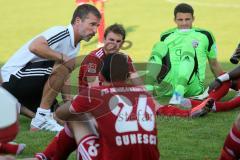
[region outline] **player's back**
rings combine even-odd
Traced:
[[[157,131],[155,121],[155,110],[154,112],[155,105],[150,95],[146,92],[144,88],[140,87],[128,86],[124,85],[119,85],[112,87],[101,87],[100,93],[102,102],[93,113],[98,123],[100,138],[100,147],[101,145],[100,153],[103,160],[136,160],[134,159],[143,160],[155,160],[159,159],[159,152],[157,146]]]

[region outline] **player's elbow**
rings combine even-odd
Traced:
[[[28,48],[30,52],[37,54],[40,53],[42,46],[47,45],[47,44],[46,40],[42,37],[37,37],[39,38],[34,39],[29,46],[29,48]]]
[[[29,47],[29,51],[33,53],[37,53],[38,49],[36,45],[32,42]]]

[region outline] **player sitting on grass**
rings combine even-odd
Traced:
[[[230,88],[235,90],[238,91],[239,91],[240,87],[240,80],[239,82],[240,75],[238,78],[234,79],[229,78],[228,73],[225,73],[214,81],[210,87],[210,93],[208,97],[212,98],[213,99],[210,105],[214,106],[213,107],[213,112],[218,112],[227,111],[235,108],[240,106],[240,96],[238,95],[237,95],[232,99],[228,101],[223,102],[217,101],[219,100],[228,93],[228,92]],[[230,60],[231,62],[235,64],[238,63],[239,59],[240,51],[240,46],[239,44]],[[191,104],[194,105],[201,103],[201,101],[197,101],[191,100]],[[219,86],[215,89],[213,89],[213,85],[214,87],[215,85]],[[239,71],[238,67],[233,70]],[[214,97],[213,94],[218,95]]]
[[[240,71],[240,70],[239,66],[234,69],[228,73],[223,74],[215,79],[210,85],[209,88],[207,97],[204,97],[209,100],[203,100],[205,101],[190,99],[186,99],[187,103],[188,106],[183,106],[186,108],[192,108],[202,106],[206,106],[207,108],[211,108],[211,111],[215,112],[219,112],[226,111],[233,109],[240,106],[240,96],[236,96],[232,99],[228,101],[222,102],[218,101],[227,94],[230,88],[236,90],[237,92],[240,88],[240,80],[239,82],[240,75],[238,78],[237,76]],[[239,44],[233,55],[233,57],[239,57],[240,51],[240,46]],[[159,112],[162,112],[163,114],[169,114],[170,116],[170,112],[165,111],[165,113],[164,112],[159,110]],[[230,79],[230,73],[235,75],[231,75],[235,78]],[[176,113],[173,113],[173,115],[177,113],[177,114],[181,114],[181,113],[176,111]]]
[[[91,124],[91,121],[80,121],[74,123],[79,123],[74,127],[83,127],[83,122],[85,123],[85,130],[79,129],[78,131],[73,128],[69,129],[68,125],[64,125],[68,135],[75,138],[76,142],[77,140],[79,157],[83,158],[88,157],[91,159],[122,159],[129,159],[127,160],[136,159],[143,160],[147,159],[154,160],[159,160],[159,152],[157,146],[157,136],[155,120],[155,111],[156,105],[152,97],[147,93],[143,87],[131,85],[126,83],[129,76],[129,72],[127,56],[120,54],[109,54],[104,60],[103,67],[101,72],[106,82],[103,86],[95,87],[88,89],[83,89],[77,97],[70,103],[62,105],[56,112],[59,118],[66,120],[70,120],[77,114],[84,118],[84,117],[81,113],[89,113],[96,119],[98,128],[97,129],[99,135],[93,134],[95,132],[88,133],[86,124]],[[55,144],[56,148],[62,147],[59,144]],[[88,135],[82,136],[84,131]],[[40,154],[37,158],[41,159]],[[74,130],[74,134],[72,134],[72,130]],[[62,153],[54,153],[58,155]],[[123,118],[123,120],[118,120]]]
[[[206,67],[206,61],[208,61],[212,72],[214,75],[216,77],[223,73],[223,72],[217,60],[217,52],[215,40],[212,34],[206,30],[193,27],[193,23],[195,19],[194,15],[194,11],[191,5],[185,3],[181,3],[176,6],[174,10],[174,22],[176,23],[177,27],[169,30],[161,34],[160,41],[155,44],[152,49],[151,55],[149,59],[148,71],[151,76],[146,79],[147,83],[154,86],[153,88],[156,94],[157,94],[166,88],[166,84],[170,85],[169,86],[169,90],[164,90],[164,96],[172,96],[168,104],[179,105],[184,103],[184,97],[188,97],[197,95],[201,94],[204,90],[204,86]],[[155,64],[159,64],[156,69]]]

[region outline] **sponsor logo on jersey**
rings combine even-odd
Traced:
[[[91,73],[96,73],[97,71],[97,65],[94,63],[89,63],[88,66],[88,72]]]
[[[197,40],[193,40],[192,43],[193,48],[197,48],[199,44],[199,41]]]

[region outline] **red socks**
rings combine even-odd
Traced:
[[[223,84],[219,88],[215,90],[210,92],[209,94],[209,98],[211,98],[215,100],[216,101],[220,99],[227,94],[230,88],[231,84],[231,82],[229,81],[225,81],[227,82],[223,82]]]
[[[25,144],[21,144],[7,143],[0,143],[0,154],[3,153],[8,154],[12,154],[17,155],[21,153],[25,148],[26,145]]]
[[[220,159],[218,160],[238,160],[240,157],[240,132],[236,127],[234,124],[226,139],[224,144]]]
[[[223,102],[215,102],[216,108],[216,112],[226,111],[231,110],[240,106],[240,97],[237,97],[229,101]]]
[[[53,157],[54,160],[59,160],[59,159],[63,160],[67,159],[67,158],[77,147],[77,145],[74,138],[69,129],[67,126],[68,125],[65,125],[63,130],[60,132],[59,133],[57,142],[56,147],[56,151],[54,156]]]
[[[58,133],[47,147],[43,152],[44,153],[38,153],[34,156],[37,158],[41,160],[38,156],[42,157],[44,155],[46,158],[54,160],[63,160],[67,159],[67,158],[77,147],[77,145],[73,136],[67,126],[68,125],[65,125],[63,130],[62,130]]]
[[[229,90],[231,84],[230,81],[227,81],[223,83],[221,87],[214,91],[212,91],[210,92],[208,97],[214,99],[212,100],[217,101],[219,100],[227,94]],[[236,107],[237,106],[238,106],[237,104],[240,100],[239,98],[239,100],[235,100],[227,102],[216,102],[216,112],[220,111],[224,111],[232,109]],[[190,99],[191,103],[193,107],[193,108],[201,104],[203,101],[196,100]]]
[[[172,116],[187,117],[189,116],[189,110],[183,110],[177,107],[169,105],[164,105],[166,106],[160,107],[157,111],[157,115]]]

